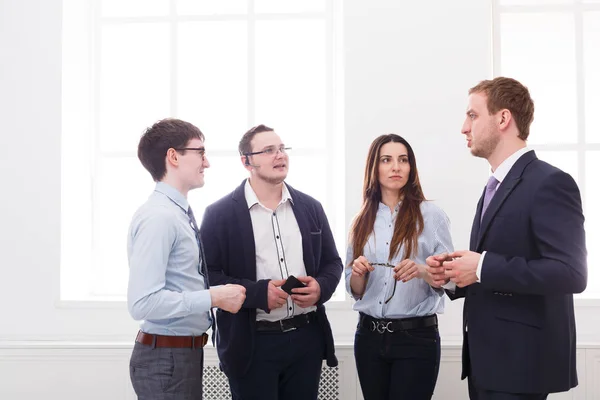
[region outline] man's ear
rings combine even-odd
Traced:
[[[512,121],[512,116],[511,112],[507,109],[502,109],[498,114],[498,128],[501,130],[505,130],[509,126],[511,119]]]
[[[171,148],[170,147],[167,151],[166,158],[166,162],[171,165],[174,166],[178,166],[179,162],[179,154],[175,149]]]

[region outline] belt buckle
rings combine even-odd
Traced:
[[[280,326],[283,333],[291,331],[298,329],[295,327],[290,325],[287,329],[285,326],[284,321],[286,321],[285,319],[283,320],[279,320]]]
[[[391,325],[392,321],[385,322],[383,321],[378,321],[375,327],[378,333],[382,334],[386,332],[386,331],[393,334],[394,330],[392,330],[388,327]],[[376,324],[374,323],[373,323],[374,325]]]

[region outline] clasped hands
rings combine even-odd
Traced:
[[[431,256],[426,259],[426,272],[432,282],[434,287],[440,287],[451,281],[461,288],[471,285],[479,280],[476,274],[479,261],[481,257],[480,253],[464,250],[448,253],[444,253]]]
[[[394,275],[394,279],[398,281],[407,282],[415,278],[426,278],[426,268],[424,265],[420,265],[409,259],[406,259],[399,262],[393,267]],[[372,271],[376,268],[363,256],[360,256],[352,262],[352,275],[358,278],[365,278],[367,273]]]
[[[273,310],[285,306],[289,296],[298,307],[306,308],[315,305],[319,301],[321,292],[320,285],[314,277],[308,276],[300,276],[296,278],[307,286],[304,287],[292,289],[292,296],[279,288],[286,282],[286,279],[276,280],[270,280],[268,283],[268,306],[269,310]]]

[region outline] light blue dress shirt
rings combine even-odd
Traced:
[[[134,215],[130,227],[128,237],[129,279],[127,297],[129,313],[136,320],[142,320],[141,330],[147,333],[178,336],[197,336],[206,332],[212,324],[209,314],[211,303],[210,293],[206,288],[203,276],[199,273],[200,267],[199,248],[187,214],[189,205],[185,197],[170,185],[159,182],[145,204],[140,207]]]
[[[392,319],[431,315],[437,313],[442,313],[444,309],[444,291],[440,289],[435,289],[422,279],[415,278],[405,283],[393,280],[393,268],[374,266],[375,270],[370,272],[364,295],[361,299],[353,295],[356,301],[352,309],[376,318],[385,318]],[[416,263],[425,265],[425,261],[428,256],[453,251],[450,229],[449,220],[445,213],[438,207],[431,202],[423,201],[420,206],[424,221],[424,229],[418,240],[418,252],[410,258]],[[373,230],[364,249],[363,254],[369,262],[388,263],[389,249],[399,208],[399,204],[392,213],[388,206],[380,202],[376,217]],[[353,257],[351,244],[347,248],[346,266],[345,270],[346,290],[352,295],[350,285]],[[400,251],[389,263],[395,265],[404,258],[405,248],[401,246]],[[397,285],[395,294],[386,305],[385,301],[393,294],[393,285]]]

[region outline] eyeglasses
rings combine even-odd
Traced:
[[[286,147],[282,145],[278,147],[278,148],[274,146],[270,146],[266,148],[261,151],[256,152],[244,153],[243,155],[247,157],[250,156],[254,155],[265,154],[269,156],[274,156],[279,152],[280,152],[285,155],[289,151],[291,150],[291,147]]]
[[[395,265],[388,263],[369,262],[369,263],[372,266],[379,266],[389,268],[395,268]],[[384,303],[387,304],[393,297],[395,293],[397,283],[395,279],[393,279],[393,291],[390,297],[386,299]]]
[[[198,151],[198,153],[201,157],[203,161],[206,159],[206,155],[205,154],[206,152],[204,147],[191,148],[187,147],[185,148],[174,148],[174,150],[179,151],[184,151],[189,150],[194,151]]]

